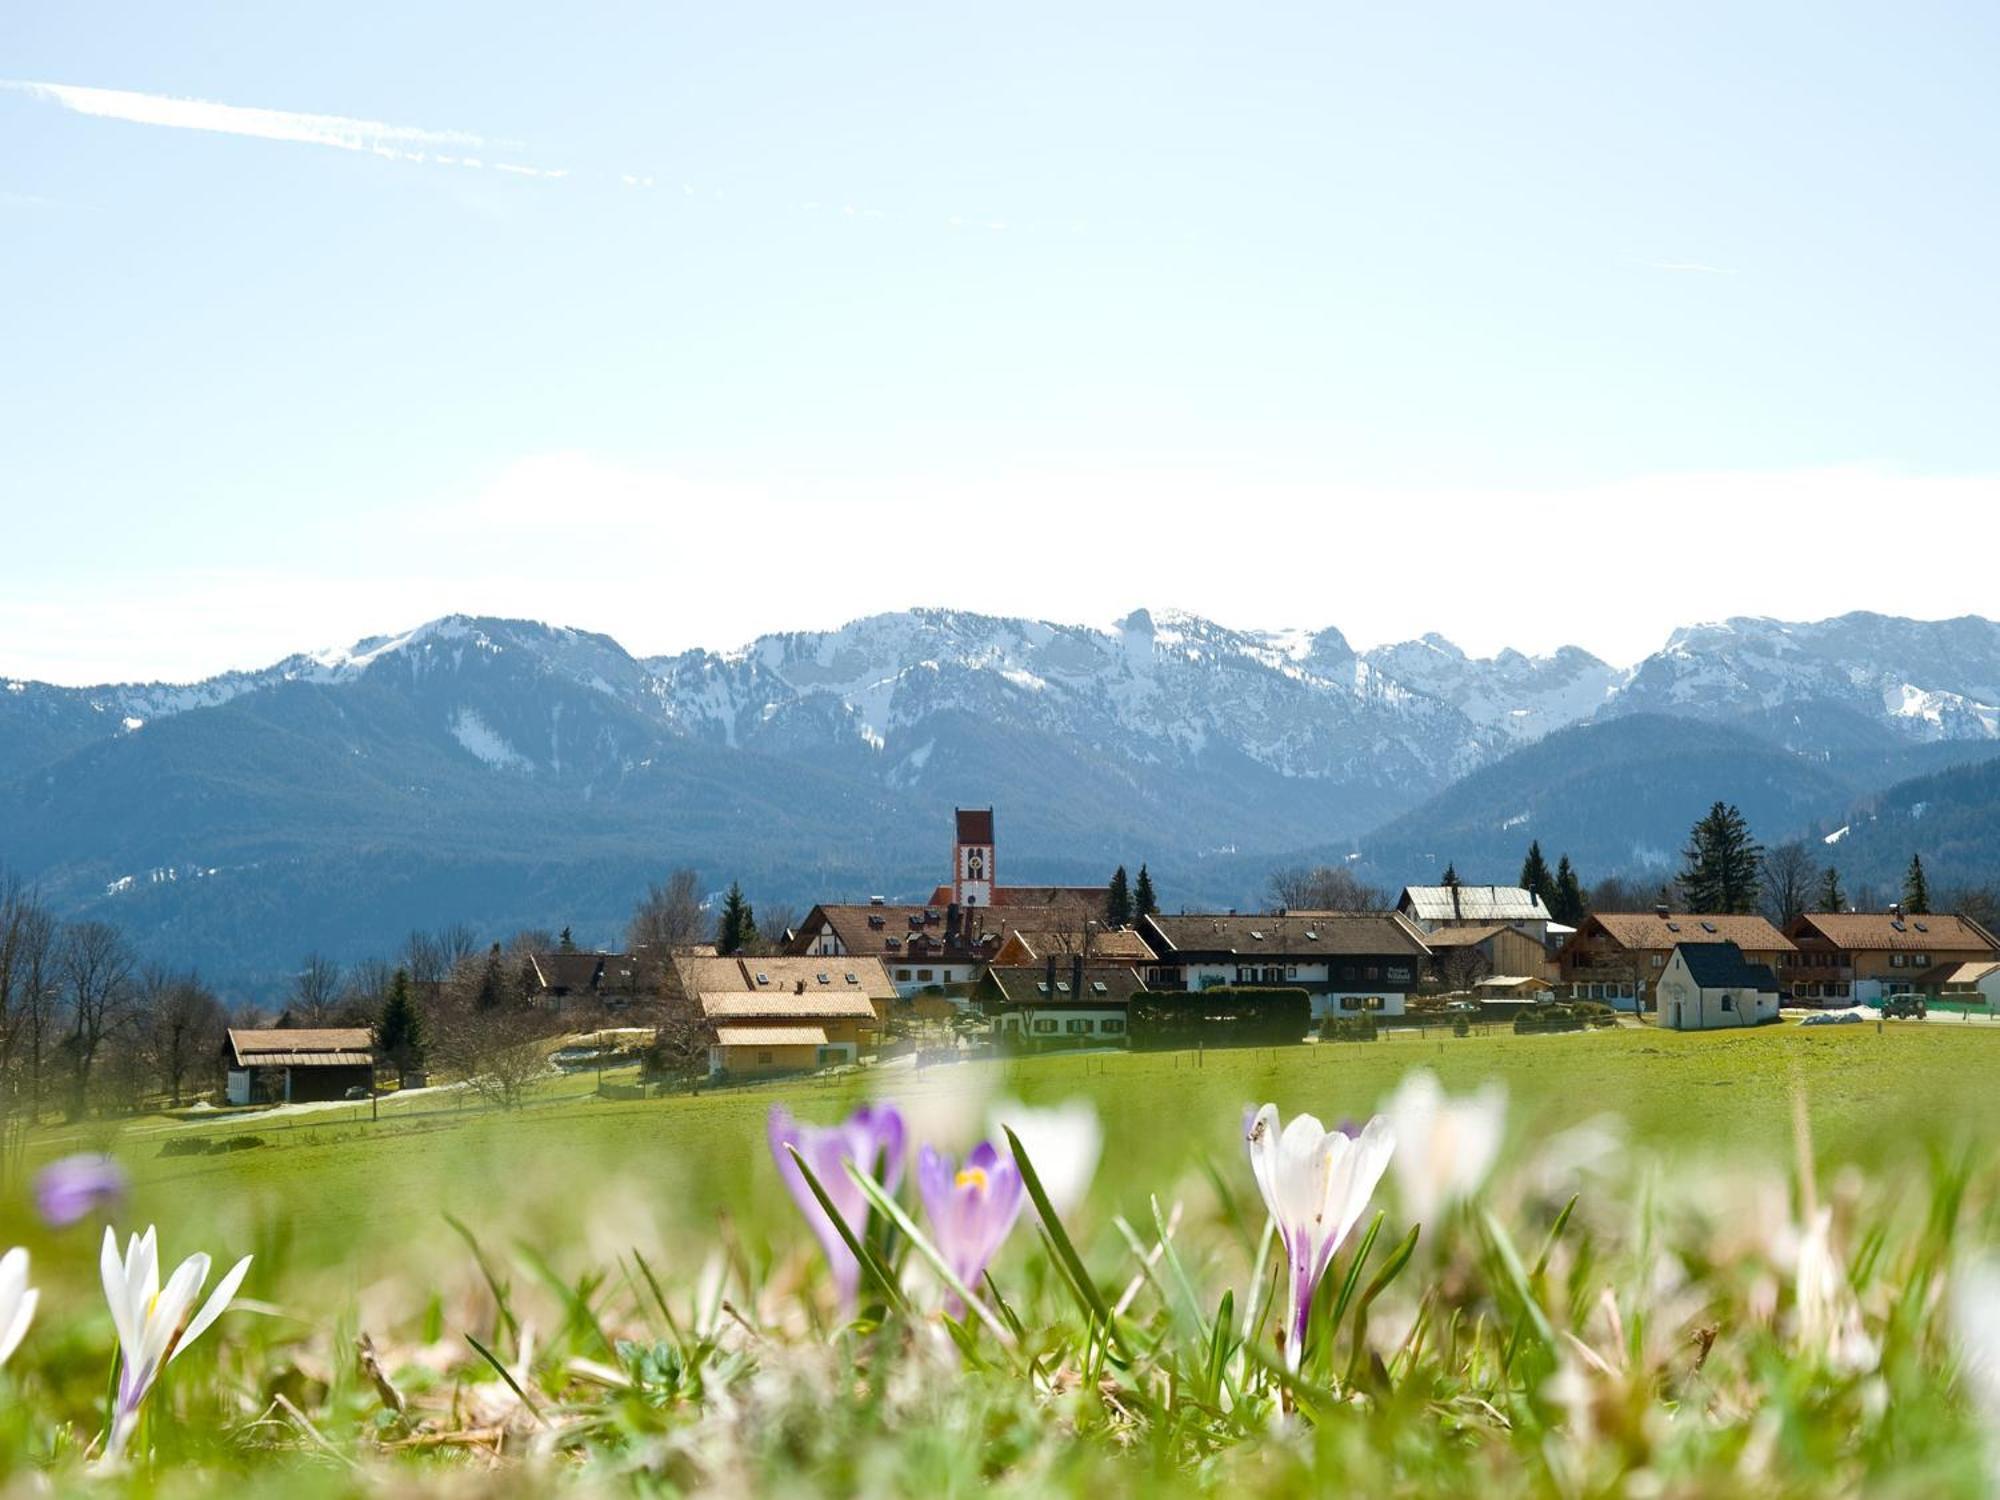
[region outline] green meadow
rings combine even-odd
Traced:
[[[438,1493],[1205,1493],[1218,1491],[1515,1494],[1981,1494],[1984,1428],[1959,1376],[1945,1277],[1970,1250],[1994,1242],[2000,1029],[1935,1022],[1683,1035],[1633,1027],[1571,1036],[1396,1036],[1368,1044],[1192,1054],[1086,1054],[897,1069],[644,1100],[598,1097],[592,1076],[552,1080],[517,1111],[475,1107],[448,1089],[367,1107],[136,1122],[53,1133],[29,1146],[19,1175],[65,1150],[109,1149],[133,1174],[125,1225],[159,1224],[163,1257],[258,1255],[239,1309],[168,1375],[144,1462],[109,1481],[87,1469],[113,1338],[95,1285],[96,1227],[47,1232],[27,1213],[24,1182],[6,1195],[5,1243],[28,1245],[44,1297],[35,1330],[7,1368],[0,1454],[13,1470],[45,1469],[60,1490],[120,1483],[148,1493],[346,1493],[383,1487]],[[907,1306],[866,1299],[859,1323],[841,1322],[816,1243],[775,1175],[765,1134],[772,1105],[827,1123],[872,1096],[895,1100],[920,1138],[960,1151],[983,1132],[986,1104],[1001,1096],[1042,1104],[1086,1096],[1105,1127],[1095,1187],[1054,1239],[1029,1209],[990,1272],[1007,1329],[944,1320],[922,1257],[900,1242]],[[1408,1229],[1385,1182],[1373,1239],[1358,1230],[1329,1277],[1349,1303],[1316,1312],[1314,1345],[1296,1385],[1270,1363],[1270,1261],[1258,1252],[1265,1216],[1241,1143],[1247,1105],[1362,1121],[1418,1066],[1458,1095],[1497,1079],[1509,1093],[1506,1145],[1488,1188],[1394,1255]],[[1829,1372],[1801,1342],[1785,1259],[1810,1202],[1828,1203],[1879,1360],[1869,1372]],[[407,1408],[399,1415],[357,1370],[354,1341],[365,1333]],[[1061,1267],[1069,1241],[1097,1294],[1124,1306],[1105,1326]],[[786,1427],[798,1402],[819,1415],[809,1434]],[[1372,1323],[1353,1306],[1381,1275]]]

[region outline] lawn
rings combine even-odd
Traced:
[[[1357,1365],[1307,1369],[1342,1405],[1303,1429],[1267,1425],[1279,1406],[1311,1411],[1310,1392],[1278,1395],[1255,1356],[1236,1348],[1208,1402],[1260,1413],[1253,1422],[1209,1408],[1137,1420],[1129,1396],[1076,1409],[1078,1371],[1114,1378],[1042,1239],[1023,1222],[992,1271],[1048,1361],[1042,1376],[1000,1378],[985,1345],[964,1353],[964,1400],[938,1419],[973,1425],[954,1440],[879,1411],[823,1434],[841,1465],[883,1464],[895,1488],[1003,1479],[1029,1493],[1152,1487],[1119,1456],[1141,1450],[1197,1490],[1229,1483],[1305,1493],[1348,1471],[1409,1492],[1591,1493],[1555,1483],[1524,1434],[1561,1432],[1542,1385],[1570,1369],[1562,1337],[1604,1338],[1590,1321],[1600,1291],[1680,1331],[1662,1342],[1629,1328],[1619,1398],[1699,1417],[1694,1427],[1623,1435],[1620,1452],[1579,1456],[1583,1472],[1623,1475],[1643,1458],[1661,1483],[1681,1464],[1703,1494],[1749,1461],[1718,1423],[1750,1397],[1848,1430],[1792,1436],[1828,1447],[1796,1462],[1826,1493],[1895,1492],[1904,1476],[1964,1494],[1978,1451],[1955,1396],[1926,1438],[1905,1414],[1890,1434],[1858,1382],[1827,1392],[1785,1362],[1784,1227],[1744,1239],[1744,1213],[1788,1219],[1797,1203],[1795,1101],[1805,1100],[1816,1164],[1813,1191],[1836,1204],[1871,1316],[1890,1320],[1956,1236],[1991,1242],[1995,1196],[1982,1145],[2000,1126],[2000,1035],[1988,1028],[1893,1024],[1689,1035],[1631,1028],[1568,1036],[1395,1037],[1368,1044],[1192,1054],[1083,1054],[870,1073],[631,1102],[596,1098],[590,1078],[561,1079],[517,1112],[460,1107],[448,1092],[393,1103],[375,1123],[360,1109],[65,1132],[31,1148],[29,1163],[85,1143],[110,1148],[133,1173],[132,1223],[159,1222],[166,1254],[259,1255],[245,1293],[264,1308],[225,1319],[221,1347],[179,1397],[182,1428],[220,1430],[160,1444],[190,1477],[234,1469],[250,1484],[311,1467],[337,1489],[342,1463],[373,1464],[384,1418],[352,1376],[351,1339],[363,1330],[398,1358],[401,1381],[445,1404],[423,1419],[432,1434],[511,1394],[466,1336],[513,1362],[542,1405],[597,1412],[558,1469],[642,1452],[640,1494],[668,1473],[715,1483],[722,1469],[658,1456],[729,1409],[688,1393],[614,1422],[575,1391],[576,1373],[637,1359],[616,1338],[666,1336],[636,1251],[686,1325],[698,1322],[705,1279],[731,1299],[711,1349],[674,1348],[714,1390],[782,1368],[831,1339],[857,1367],[880,1361],[883,1378],[941,1353],[923,1337],[889,1348],[860,1333],[836,1334],[820,1253],[775,1173],[765,1135],[772,1104],[827,1122],[876,1093],[904,1109],[914,1136],[961,1150],[980,1133],[989,1097],[1094,1101],[1106,1140],[1094,1192],[1067,1222],[1097,1284],[1136,1292],[1131,1338],[1154,1349],[1119,1376],[1175,1409],[1190,1378],[1176,1350],[1194,1327],[1219,1350],[1218,1296],[1249,1297],[1263,1211],[1243,1150],[1244,1108],[1267,1101],[1334,1121],[1365,1119],[1414,1067],[1432,1070],[1454,1095],[1496,1079],[1508,1090],[1507,1150],[1485,1202],[1522,1246],[1550,1245],[1532,1283],[1546,1310],[1490,1348],[1526,1305],[1485,1220],[1461,1212],[1430,1227],[1378,1318],[1417,1325],[1453,1306],[1450,1339],[1391,1363],[1409,1410]],[[94,1241],[34,1225],[14,1190],[0,1241],[32,1248],[46,1323],[68,1325],[60,1352],[28,1379],[85,1443],[109,1322],[94,1307]],[[1939,1294],[1924,1289],[1919,1321],[1879,1333],[1882,1376],[1926,1397],[1950,1376]],[[1185,1216],[1178,1255],[1192,1304],[1136,1274],[1129,1236],[1154,1240],[1154,1201]],[[318,1436],[245,1421],[284,1388]],[[1698,1296],[1653,1308],[1660,1241]],[[1081,1443],[1076,1476],[1058,1477],[1035,1445],[1058,1430]],[[758,1484],[811,1483],[759,1438],[752,1466]],[[1724,1350],[1691,1387],[1685,1342],[1704,1326]],[[221,1154],[166,1155],[170,1141],[251,1137],[263,1144]],[[13,1417],[11,1458],[64,1469]],[[427,1483],[484,1451],[447,1446],[420,1461]],[[1368,1263],[1372,1276],[1404,1224],[1392,1214]],[[1584,1137],[1598,1142],[1594,1166],[1569,1148]],[[1572,1191],[1583,1197],[1566,1226],[1557,1214]]]

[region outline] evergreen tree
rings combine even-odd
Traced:
[[[573,953],[577,951],[573,938],[571,928],[566,925],[561,931],[558,942],[558,951],[565,953]]]
[[[1551,914],[1557,922],[1570,926],[1577,926],[1586,914],[1586,902],[1577,876],[1566,854],[1559,858],[1555,879],[1554,899],[1549,903]]]
[[[1135,919],[1156,914],[1160,910],[1147,866],[1142,863],[1134,888],[1133,905]]]
[[[499,1008],[505,1002],[507,989],[501,961],[501,949],[499,943],[494,943],[489,953],[474,999],[475,1010],[484,1012]]]
[[[1519,883],[1521,887],[1533,895],[1540,897],[1544,904],[1552,908],[1555,891],[1553,878],[1540,849],[1538,840],[1533,840],[1524,862]]]
[[[1707,914],[1747,914],[1756,912],[1760,890],[1760,869],[1763,850],[1751,837],[1747,822],[1737,807],[1718,801],[1692,828],[1680,882],[1683,898],[1692,912]]]
[[[1454,886],[1460,883],[1455,867],[1455,863],[1449,862],[1441,880],[1441,884],[1447,887]]]
[[[1817,910],[1822,913],[1842,913],[1848,909],[1847,899],[1841,885],[1837,868],[1830,865],[1824,872],[1817,897]]]
[[[393,977],[391,986],[375,1028],[377,1052],[400,1073],[423,1066],[425,1051],[422,1017],[412,998],[407,971],[398,968]]]
[[[1133,919],[1133,900],[1125,867],[1121,864],[1116,868],[1109,884],[1106,907],[1106,920],[1111,928],[1118,929],[1129,926]]]
[[[1927,915],[1930,911],[1930,901],[1926,875],[1922,866],[1920,856],[1913,854],[1912,860],[1904,879],[1902,899],[1903,910],[1912,915]]]
[[[757,933],[752,906],[743,895],[739,883],[733,881],[724,901],[719,923],[716,944],[718,955],[731,956],[741,952],[755,941]]]

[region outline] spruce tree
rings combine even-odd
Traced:
[[[1842,913],[1848,909],[1847,899],[1841,885],[1837,867],[1829,866],[1823,874],[1817,898],[1817,910],[1822,913]]]
[[[1902,905],[1907,913],[1913,915],[1927,915],[1930,911],[1930,901],[1926,875],[1919,856],[1914,854],[1903,883]]]
[[[506,987],[501,961],[501,951],[499,943],[494,943],[489,953],[474,999],[475,1010],[484,1012],[499,1008],[506,1000]]]
[[[393,977],[391,986],[375,1028],[375,1037],[378,1053],[401,1073],[422,1066],[425,1054],[425,1042],[421,1015],[413,1001],[407,971],[398,968]]]
[[[1135,918],[1141,918],[1159,913],[1159,908],[1147,865],[1142,863],[1134,888],[1133,905]]]
[[[725,898],[719,922],[716,944],[718,955],[731,956],[740,953],[755,941],[757,934],[752,906],[745,898],[738,882],[733,881]]]
[[[561,931],[558,942],[558,951],[565,953],[573,953],[577,951],[573,938],[571,928],[566,925]]]
[[[1115,870],[1108,887],[1106,907],[1106,921],[1112,929],[1120,929],[1130,925],[1133,919],[1133,900],[1125,867],[1121,864]]]
[[[1540,848],[1538,840],[1533,840],[1524,862],[1519,883],[1522,888],[1541,899],[1544,905],[1552,907],[1554,892],[1554,881]]]
[[[1455,867],[1455,863],[1449,862],[1441,880],[1441,884],[1447,887],[1453,886],[1460,883]]]
[[[1683,898],[1692,912],[1708,914],[1748,914],[1757,911],[1762,847],[1753,841],[1746,821],[1738,808],[1718,801],[1692,828],[1680,882]]]
[[[1554,899],[1549,903],[1551,914],[1557,922],[1570,926],[1579,925],[1586,913],[1586,902],[1577,876],[1566,854],[1559,858],[1555,879]]]

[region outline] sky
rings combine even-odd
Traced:
[[[1657,648],[1675,625],[1736,614],[2000,614],[1990,555],[2000,494],[2000,194],[2000,7],[1976,4],[1346,4],[678,5],[126,4],[16,0],[0,12],[0,675],[66,682],[194,678],[470,610],[600,629],[646,655],[922,604],[1104,623],[1138,606],[1189,609],[1239,627],[1337,627],[1362,646],[1437,630],[1476,652],[1578,643],[1621,665]]]

